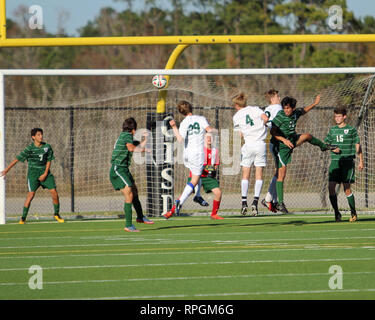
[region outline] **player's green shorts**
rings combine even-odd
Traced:
[[[354,161],[350,160],[337,160],[339,161],[332,160],[329,169],[329,181],[340,183],[354,183],[355,181],[355,165]]]
[[[30,168],[28,169],[27,178],[28,188],[29,192],[35,192],[41,185],[44,190],[45,188],[49,190],[56,189],[56,186],[54,176],[49,172],[45,180],[40,182],[39,177],[45,172],[45,168]]]
[[[115,190],[120,190],[126,187],[127,186],[132,187],[134,184],[134,180],[132,175],[130,172],[128,167],[119,166],[115,165],[112,165],[110,171],[110,180]]]
[[[213,178],[209,177],[201,177],[201,183],[206,193],[210,193],[213,189],[218,188],[219,188],[219,184],[217,180]],[[191,178],[188,178],[188,182],[192,181],[191,180]]]
[[[292,158],[292,154],[294,149],[291,149],[283,143],[281,142],[275,144],[274,149],[274,154],[278,159],[278,167],[280,168],[283,166],[285,166],[291,162]],[[295,135],[294,137],[289,139],[293,144],[295,148],[297,140],[301,136],[299,135]]]

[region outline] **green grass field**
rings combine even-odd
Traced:
[[[214,221],[206,217],[175,217],[169,220],[155,219],[155,225],[137,225],[140,233],[127,233],[123,231],[124,223],[123,219],[109,220],[66,221],[63,225],[56,222],[30,222],[25,225],[10,223],[0,226],[0,299],[122,299],[189,300],[319,299],[375,299],[375,217],[371,215],[360,215],[357,223],[349,223],[346,215],[342,223],[335,223],[331,215],[305,215],[266,216],[250,217],[229,216],[223,221]],[[29,282],[34,275],[28,269],[34,265],[42,267],[42,289],[30,289]],[[335,264],[342,269],[342,289],[331,289],[329,283],[338,284],[339,274],[328,272]]]

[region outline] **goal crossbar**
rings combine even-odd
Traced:
[[[209,75],[265,75],[270,74],[277,75],[300,74],[348,74],[352,73],[361,74],[368,74],[375,73],[375,67],[340,67],[338,68],[282,68],[236,69],[0,69],[0,74],[12,76],[67,76],[72,76],[76,75],[83,76],[113,76],[117,75],[122,76],[150,76],[158,74],[176,76]]]

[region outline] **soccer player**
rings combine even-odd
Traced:
[[[356,129],[346,123],[347,113],[346,108],[334,108],[334,118],[336,125],[330,129],[325,139],[326,143],[336,143],[342,152],[339,154],[331,153],[331,163],[329,169],[329,198],[335,214],[335,219],[337,222],[341,221],[341,214],[338,208],[336,191],[335,190],[337,184],[343,184],[344,190],[351,212],[351,217],[349,221],[353,222],[357,220],[357,215],[355,205],[355,199],[351,189],[351,184],[355,182],[355,165],[354,160],[357,154],[359,158],[359,162],[358,167],[359,171],[363,171],[363,155],[358,134]]]
[[[131,162],[133,152],[144,152],[147,141],[147,134],[143,134],[144,138],[142,142],[141,141],[137,147],[135,141],[133,141],[133,137],[137,129],[137,122],[133,117],[124,120],[122,131],[115,143],[114,149],[112,155],[110,173],[110,180],[115,190],[120,190],[123,194],[125,198],[124,208],[125,218],[125,226],[124,230],[128,232],[138,232],[139,230],[135,228],[132,222],[132,204],[136,211],[137,217],[136,221],[139,223],[151,224],[155,223],[144,216],[141,204],[138,195],[138,191],[133,177],[129,169]]]
[[[206,132],[213,132],[217,130],[210,126],[204,116],[194,115],[192,114],[193,109],[192,105],[187,101],[180,101],[177,105],[177,110],[185,117],[178,129],[175,120],[171,120],[170,124],[179,143],[184,143],[184,164],[191,172],[191,180],[188,182],[179,198],[175,202],[171,210],[164,214],[163,215],[164,218],[169,219],[175,212],[179,215],[180,208],[193,191],[199,180],[204,168],[204,136]]]
[[[264,112],[259,107],[253,106],[247,106],[247,100],[244,94],[241,93],[232,98],[233,106],[237,111],[233,117],[234,130],[239,131],[245,142],[241,149],[241,156],[242,178],[241,185],[242,203],[241,214],[246,215],[248,209],[247,200],[247,196],[249,185],[249,180],[252,166],[255,165],[255,174],[254,197],[251,207],[251,212],[255,217],[258,213],[258,203],[263,183],[263,169],[266,165],[267,159],[265,138],[266,140],[267,130],[266,125],[268,118]]]
[[[319,146],[322,151],[330,150],[336,153],[340,153],[340,149],[335,145],[327,144],[316,138],[309,133],[297,134],[295,130],[296,125],[299,118],[308,112],[320,102],[320,94],[315,99],[314,103],[303,108],[296,108],[297,100],[291,97],[286,97],[282,99],[281,103],[283,110],[278,112],[276,116],[272,121],[271,135],[273,136],[271,140],[275,146],[274,151],[278,158],[278,175],[276,183],[278,202],[276,209],[283,213],[289,213],[284,203],[284,182],[287,170],[287,166],[291,161],[293,149],[299,146],[306,142],[308,142],[313,145]]]
[[[19,160],[20,162],[28,161],[28,171],[27,175],[28,191],[26,199],[24,204],[22,216],[18,224],[25,224],[29,209],[32,201],[38,188],[42,186],[43,189],[47,188],[50,192],[52,199],[54,210],[54,217],[59,223],[63,223],[65,221],[59,216],[60,205],[59,198],[54,177],[50,171],[51,161],[55,159],[52,146],[43,141],[43,130],[40,128],[33,128],[31,131],[31,137],[33,142],[29,145],[10,163],[8,167],[1,172],[0,176],[5,176],[12,167],[16,165]]]
[[[268,210],[272,212],[276,212],[277,196],[276,188],[276,184],[278,172],[278,159],[275,155],[274,151],[274,145],[270,140],[269,147],[270,152],[273,156],[275,165],[275,174],[272,179],[269,186],[268,191],[265,197],[261,202],[263,206],[265,206]],[[282,110],[282,107],[280,103],[280,96],[278,91],[274,89],[270,89],[265,93],[265,97],[269,104],[265,109],[265,113],[269,119],[267,123],[268,130],[272,128],[272,121],[280,110]]]
[[[205,137],[204,156],[205,154],[204,167],[200,180],[202,185],[205,192],[208,193],[212,192],[214,195],[213,205],[211,215],[211,219],[225,219],[217,214],[220,207],[222,193],[219,187],[219,184],[216,178],[217,169],[219,164],[219,154],[218,150],[212,144],[212,133],[206,133]],[[192,175],[191,171],[187,182],[190,182]]]

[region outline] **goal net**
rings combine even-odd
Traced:
[[[297,133],[308,132],[320,139],[324,139],[330,127],[334,125],[333,110],[336,106],[345,106],[348,111],[348,123],[357,127],[363,149],[365,166],[362,172],[356,171],[356,181],[353,187],[358,209],[369,212],[375,209],[374,165],[375,161],[374,129],[375,117],[374,75],[357,73],[320,73],[309,74],[303,73],[277,74],[271,70],[268,74],[223,74],[181,75],[172,75],[167,89],[166,112],[162,114],[155,113],[160,91],[151,84],[152,75],[119,75],[110,70],[94,76],[72,75],[4,75],[4,134],[1,138],[5,144],[5,167],[31,142],[30,131],[34,126],[44,129],[44,140],[52,146],[56,159],[52,162],[51,171],[55,178],[60,199],[62,217],[102,217],[123,215],[123,195],[113,189],[109,179],[110,161],[114,144],[121,131],[124,119],[134,117],[139,125],[134,139],[140,139],[143,129],[149,130],[151,154],[133,154],[131,169],[136,183],[145,214],[157,216],[172,205],[185,186],[189,172],[183,165],[183,146],[173,139],[167,120],[174,116],[178,124],[183,120],[175,108],[179,99],[192,102],[196,114],[204,115],[212,126],[220,130],[213,142],[220,152],[220,167],[218,177],[223,195],[220,212],[224,214],[239,214],[241,205],[241,179],[240,156],[241,141],[233,131],[232,118],[235,112],[231,104],[232,96],[241,91],[247,94],[248,104],[265,108],[268,104],[264,96],[265,91],[273,88],[279,91],[281,97],[290,96],[297,98],[297,107],[303,107],[312,103],[319,92],[322,96],[320,104],[298,121]],[[309,144],[304,144],[294,151],[292,161],[288,168],[284,189],[286,205],[291,212],[327,212],[331,211],[328,196],[328,168],[331,155]],[[27,192],[27,163],[19,163],[6,175],[5,192],[6,219],[19,219]],[[49,191],[39,188],[29,210],[29,218],[51,218],[53,209]],[[204,193],[202,188],[202,195],[211,207],[201,207],[190,198],[185,202],[182,213],[209,215],[212,207],[213,195]],[[272,156],[269,151],[261,198],[265,195],[275,170]],[[338,199],[340,208],[347,209],[347,202],[341,189]],[[253,199],[254,172],[252,172],[249,187],[248,200]],[[270,214],[267,210],[260,207],[260,214]]]

